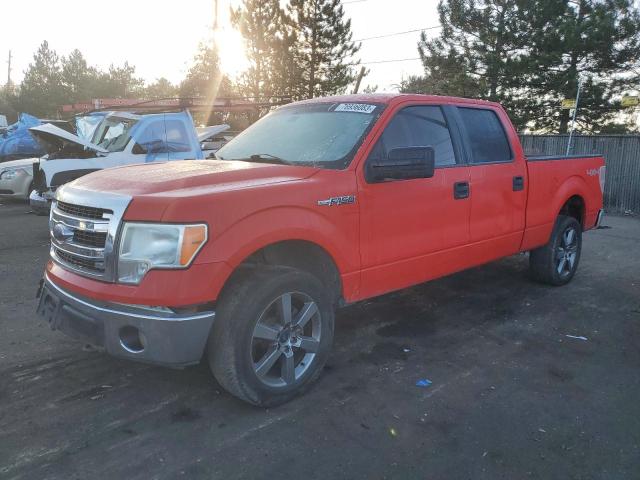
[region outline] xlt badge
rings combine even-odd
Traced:
[[[351,204],[355,203],[355,195],[347,195],[343,196],[331,197],[324,200],[320,200],[316,203],[320,206],[331,206],[336,205]]]

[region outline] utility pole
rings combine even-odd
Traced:
[[[214,23],[213,27],[215,31],[218,27],[218,0],[214,0]]]
[[[12,84],[11,79],[11,69],[12,53],[10,49],[9,51],[8,60],[7,65],[8,63],[7,76],[7,81],[6,85],[7,87],[11,87]]]
[[[353,94],[357,94],[362,80],[364,76],[365,72],[365,68],[366,67],[362,66],[360,71],[357,77],[355,87],[353,93]]]
[[[575,106],[574,107],[571,125],[566,154],[566,156],[569,156],[572,144],[573,135],[574,133],[576,116],[579,104],[579,101],[583,78],[579,76],[576,98]]]

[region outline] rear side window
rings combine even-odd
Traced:
[[[437,106],[411,106],[403,109],[397,113],[387,126],[374,148],[370,156],[375,160],[385,158],[390,150],[401,147],[430,146],[434,148],[436,166],[447,166],[456,164],[456,160],[448,126],[442,112],[441,108]]]
[[[459,107],[458,110],[467,134],[470,143],[472,160],[473,163],[507,162],[512,159],[512,155],[505,131],[498,117],[494,111],[485,109],[469,108],[465,108]]]
[[[166,120],[166,136],[169,152],[186,152],[190,151],[189,138],[183,123],[177,120]]]
[[[163,121],[152,121],[137,138],[137,143],[134,147],[133,153],[139,154],[154,153],[166,153],[165,140],[165,127]]]
[[[191,149],[188,135],[182,122],[175,120],[159,120],[150,123],[139,137],[133,153],[156,153],[189,152]]]

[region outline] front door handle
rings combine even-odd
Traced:
[[[469,186],[469,182],[458,182],[454,183],[454,199],[464,199],[469,197],[470,191]]]
[[[524,177],[522,176],[514,176],[513,179],[513,191],[520,191],[524,190]]]

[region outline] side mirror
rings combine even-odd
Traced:
[[[389,151],[386,159],[381,159],[368,164],[367,173],[367,181],[371,183],[378,183],[393,180],[404,180],[422,178],[429,178],[433,177],[435,168],[435,158],[434,149],[428,146],[420,147],[403,147],[395,148]]]

